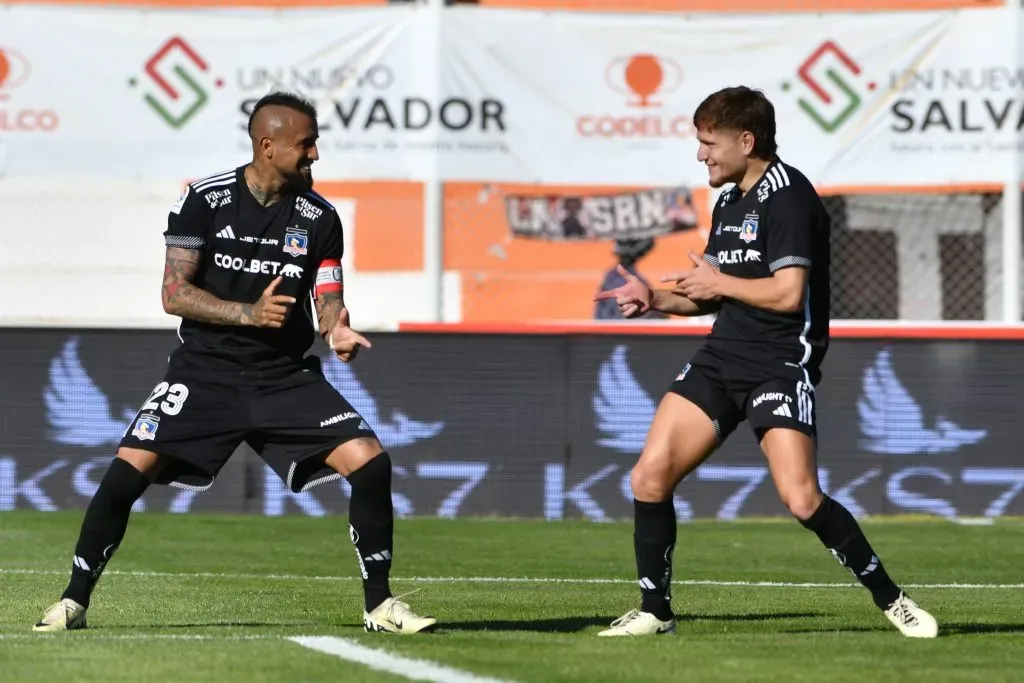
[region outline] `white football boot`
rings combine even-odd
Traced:
[[[655,635],[676,634],[676,622],[674,618],[664,621],[660,620],[653,614],[633,609],[612,623],[609,628],[598,633],[601,637]]]
[[[86,608],[75,601],[65,598],[47,608],[41,620],[33,627],[33,631],[42,632],[57,632],[83,629],[87,627],[86,618]]]
[[[371,612],[364,612],[363,618],[365,631],[404,634],[412,634],[432,631],[437,622],[436,618],[420,616],[411,611],[409,605],[391,596]]]
[[[904,636],[914,638],[935,638],[938,634],[938,624],[934,617],[915,603],[911,598],[901,591],[898,599],[883,612],[889,620]]]

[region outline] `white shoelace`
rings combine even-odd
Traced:
[[[894,615],[902,624],[912,626],[918,623],[917,617],[912,612],[911,606],[905,602],[905,600],[901,598],[895,605]]]
[[[400,607],[407,613],[412,614],[411,610],[407,603],[401,602],[402,598],[412,595],[422,590],[422,586],[421,588],[417,588],[402,594],[393,598],[388,610],[387,616],[393,621],[394,619],[394,614],[396,607]]]
[[[624,615],[616,620],[611,625],[611,627],[621,627],[640,617],[640,611],[636,609],[632,609]]]

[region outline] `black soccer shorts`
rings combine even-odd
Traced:
[[[815,400],[813,385],[805,381],[782,377],[764,380],[762,372],[748,374],[740,368],[729,368],[724,365],[699,365],[687,364],[671,386],[669,390],[696,404],[712,421],[721,444],[745,419],[759,440],[769,428],[791,428],[816,439]]]
[[[376,438],[375,433],[349,403],[321,374],[311,370],[302,370],[275,380],[246,378],[236,374],[225,380],[223,376],[170,367],[165,377],[153,390],[122,438],[119,446],[141,449],[173,457],[173,461],[156,478],[154,482],[199,490],[207,489],[238,446],[245,441],[295,493],[341,477],[323,461],[336,446],[358,437]]]

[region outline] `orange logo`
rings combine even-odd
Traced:
[[[693,137],[694,131],[690,120],[687,116],[667,115],[647,110],[663,107],[665,96],[678,90],[683,80],[682,69],[676,62],[668,58],[645,53],[614,58],[606,67],[604,75],[606,83],[612,91],[624,96],[626,107],[646,110],[641,114],[611,113],[585,115],[578,118],[576,123],[577,133],[583,137],[644,139],[657,138],[680,138]]]
[[[0,132],[49,132],[58,128],[59,120],[56,112],[48,109],[19,108],[4,106],[11,97],[10,92],[26,81],[31,71],[29,61],[19,53],[6,47],[0,46]]]
[[[20,85],[26,80],[29,72],[29,64],[21,55],[6,48],[0,47],[0,101],[8,99],[7,92]]]
[[[649,54],[636,54],[627,58],[621,57],[614,60],[607,67],[605,73],[606,82],[613,91],[628,96],[627,105],[641,108],[661,106],[661,102],[652,99],[655,95],[675,92],[682,83],[682,70],[674,61]]]

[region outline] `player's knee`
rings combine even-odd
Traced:
[[[162,467],[166,464],[157,453],[140,449],[125,447],[121,447],[117,450],[116,457],[126,462],[131,465],[142,474],[152,477],[156,475]]]
[[[822,504],[824,497],[822,492],[814,485],[803,485],[779,492],[784,504],[793,516],[800,521],[808,520]]]
[[[388,471],[390,477],[390,460],[380,443],[374,438],[361,438],[350,439],[336,447],[325,459],[325,464],[346,477],[365,466],[383,453],[388,464]]]
[[[386,492],[390,490],[392,475],[392,464],[389,454],[385,451],[379,451],[357,467],[354,467],[345,475],[353,489],[359,489],[366,492],[381,491]]]
[[[663,466],[656,460],[646,460],[642,458],[631,471],[631,488],[635,499],[646,502],[655,502],[666,500],[671,497],[673,488],[667,463]]]

